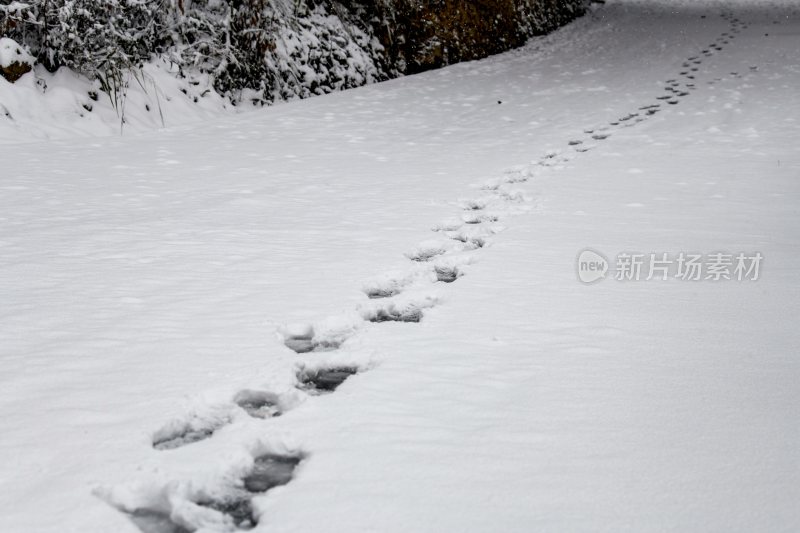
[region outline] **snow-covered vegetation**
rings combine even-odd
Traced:
[[[197,121],[221,112],[240,111],[274,102],[329,93],[465,60],[483,57],[523,44],[530,36],[550,31],[582,13],[582,0],[496,0],[481,3],[396,0],[363,1],[307,0],[33,0],[0,3],[0,33],[8,47],[28,56],[28,63],[0,70],[0,116],[0,138],[56,137],[76,132],[143,131]],[[23,77],[35,60],[33,75]],[[10,88],[2,77],[17,84]]]
[[[154,57],[164,57],[177,67],[180,76],[209,75],[214,89],[237,103],[244,99],[260,102],[319,94],[362,85],[401,74],[410,68],[417,71],[466,58],[480,57],[522,44],[529,36],[552,29],[580,14],[581,0],[554,2],[538,0],[496,1],[476,6],[469,2],[413,2],[409,0],[392,0],[343,2],[332,0],[88,0],[33,0],[0,4],[0,33],[26,46],[49,72],[64,66],[99,82],[102,89],[116,99],[127,80],[126,72],[139,69]]]

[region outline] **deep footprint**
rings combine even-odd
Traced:
[[[132,522],[144,533],[191,533],[189,530],[173,522],[168,514],[163,512],[149,509],[139,509],[135,511],[127,513]]]
[[[157,431],[153,437],[152,444],[153,448],[160,450],[169,450],[178,448],[207,439],[213,435],[213,433],[229,421],[222,421],[217,423],[208,423],[174,422]]]
[[[275,487],[288,484],[292,479],[294,470],[303,458],[300,456],[288,455],[266,454],[256,458],[253,470],[243,480],[244,486],[247,491],[251,493],[263,493]]]
[[[440,243],[424,243],[417,248],[405,254],[407,258],[415,262],[426,262],[438,256],[446,253],[447,249]]]
[[[369,299],[379,299],[388,298],[400,294],[401,290],[397,287],[387,288],[383,288],[375,287],[373,288],[367,289],[364,291]]]
[[[434,268],[437,277],[437,281],[447,283],[451,283],[457,280],[462,274],[456,266],[438,266]]]
[[[391,305],[390,307],[377,309],[373,315],[369,319],[370,322],[378,323],[387,322],[394,322],[417,323],[421,321],[423,317],[423,313],[421,309],[412,307],[408,309],[399,309]]]
[[[297,325],[287,329],[287,331],[285,335],[284,344],[298,354],[307,353],[312,351],[317,347],[313,341],[314,333],[313,327],[308,325]]]
[[[242,497],[224,501],[210,501],[198,502],[198,505],[213,509],[230,517],[238,529],[253,529],[257,524],[257,520],[254,515],[250,497]]]
[[[456,241],[464,243],[468,248],[473,250],[483,248],[486,244],[486,240],[483,236],[471,235],[465,232],[453,232],[448,234],[449,238],[450,238]]]
[[[353,367],[339,367],[337,368],[323,369],[312,371],[303,370],[298,376],[298,380],[301,388],[311,393],[329,393],[335,391],[347,378],[358,373],[358,369]]]
[[[246,390],[241,390],[234,398],[234,402],[252,417],[255,418],[265,419],[280,416],[282,413],[279,398],[276,394],[264,391]]]

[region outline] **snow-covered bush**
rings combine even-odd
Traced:
[[[236,103],[248,98],[256,103],[326,93],[465,60],[478,58],[522,44],[529,36],[552,29],[579,14],[583,0],[489,0],[478,2],[457,0],[29,0],[25,2],[0,0],[0,34],[27,46],[39,62],[52,71],[64,65],[98,82],[114,99],[140,65],[155,54],[169,59],[181,76],[211,78],[214,89]]]
[[[4,34],[15,37],[29,46],[40,62],[50,70],[65,66],[92,78],[113,79],[120,71],[141,65],[157,49],[163,25],[164,11],[161,3],[150,0],[34,0],[27,3],[13,2],[0,8],[0,27]]]

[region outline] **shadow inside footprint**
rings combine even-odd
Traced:
[[[415,262],[426,262],[442,254],[446,253],[446,249],[440,246],[432,246],[428,247],[422,247],[407,253],[405,257]]]
[[[265,419],[280,416],[282,412],[279,399],[276,394],[264,391],[246,390],[241,390],[234,398],[234,402],[252,417],[255,418]]]
[[[400,294],[401,290],[396,287],[387,288],[381,287],[371,287],[364,290],[364,294],[365,293],[369,299],[379,299],[388,298]]]
[[[373,315],[369,317],[369,321],[374,323],[389,322],[399,322],[416,323],[420,322],[424,314],[420,308],[412,307],[405,309],[401,309],[394,306],[389,307],[376,309]]]
[[[292,479],[294,470],[301,461],[303,457],[288,455],[266,454],[256,458],[253,470],[243,480],[244,486],[247,491],[253,493],[260,493],[265,492],[275,487],[288,484]]]
[[[152,443],[154,449],[159,450],[168,450],[175,449],[190,444],[204,440],[212,436],[218,428],[217,426],[194,427],[188,423],[177,425],[170,425],[160,430],[154,435]]]
[[[451,283],[455,281],[462,275],[458,268],[454,266],[435,266],[435,272],[437,277],[437,281],[447,283]]]
[[[289,348],[299,354],[310,352],[314,350],[316,346],[313,340],[314,333],[312,328],[309,328],[306,332],[290,333],[285,335],[284,344]]]
[[[345,339],[339,332],[332,333],[322,328],[324,334],[320,334],[313,325],[306,324],[292,324],[284,327],[281,333],[283,337],[284,345],[299,354],[315,351],[326,351],[338,349]]]
[[[144,533],[191,533],[189,530],[173,522],[167,513],[150,509],[138,509],[132,512],[127,513],[132,522]]]
[[[473,250],[483,248],[486,244],[486,240],[483,236],[471,235],[465,232],[454,232],[449,234],[448,233],[448,237],[454,240],[465,244],[468,249]]]
[[[257,520],[254,515],[250,497],[239,497],[233,499],[221,501],[202,501],[197,503],[197,505],[213,509],[230,517],[233,521],[236,527],[240,529],[251,529],[257,525]]]
[[[311,371],[303,370],[298,377],[301,388],[309,392],[324,393],[334,392],[347,378],[358,373],[358,369],[353,367],[335,367],[337,368],[322,369]]]

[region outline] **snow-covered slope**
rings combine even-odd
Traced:
[[[12,532],[136,532],[225,531],[248,518],[246,501],[269,471],[264,454],[285,455],[281,472],[294,470],[292,481],[251,498],[258,531],[322,531],[793,531],[799,527],[798,332],[800,154],[796,149],[800,123],[800,8],[789,1],[737,3],[616,0],[560,31],[509,54],[373,86],[142,136],[6,144],[0,186],[0,420],[0,530]],[[614,260],[619,253],[762,254],[758,280],[684,280],[616,281]],[[612,260],[608,279],[586,286],[576,277],[576,256],[588,246]],[[319,368],[359,369],[330,395],[295,386]],[[300,349],[342,343],[338,349],[297,354],[283,342]],[[421,317],[420,323],[368,320]]]

